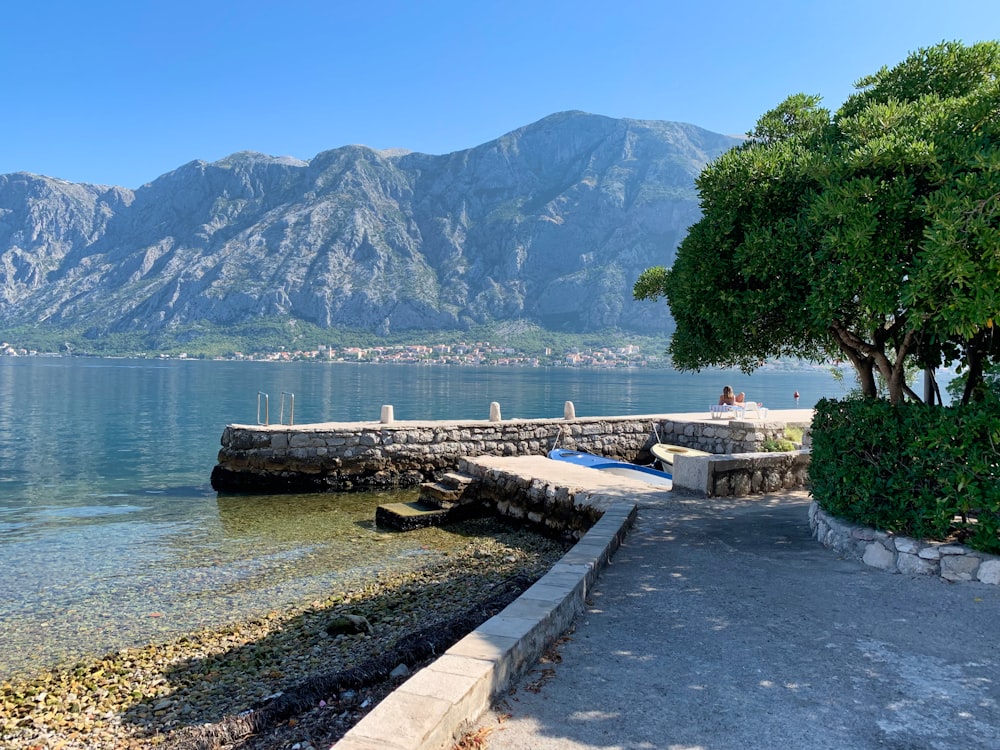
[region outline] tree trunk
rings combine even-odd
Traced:
[[[963,393],[961,402],[964,406],[974,400],[980,400],[984,394],[982,388],[984,369],[984,357],[986,350],[984,332],[980,332],[968,342],[967,353],[968,368],[965,387]]]
[[[874,361],[869,357],[864,357],[852,361],[856,370],[862,393],[866,398],[877,398],[878,394],[877,386],[874,371]]]
[[[877,398],[878,393],[874,372],[874,359],[868,354],[864,352],[862,347],[867,345],[840,325],[834,325],[830,329],[839,347],[854,367],[863,396],[867,398]]]
[[[885,345],[874,354],[880,370],[885,380],[889,394],[889,402],[895,406],[900,404],[904,401],[904,397],[908,392],[918,403],[920,399],[908,387],[906,381],[906,365],[907,359],[918,338],[917,333],[913,331],[907,331],[896,345],[894,361],[890,361],[885,352]],[[886,343],[892,339],[887,335]]]

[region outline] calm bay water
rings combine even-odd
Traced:
[[[490,401],[499,401],[504,418],[562,417],[564,401],[574,401],[577,416],[649,414],[706,410],[727,382],[770,408],[794,408],[793,392],[800,391],[803,408],[824,396],[841,396],[845,387],[826,370],[762,371],[752,376],[715,371],[693,375],[661,370],[522,369],[325,363],[275,363],[0,357],[0,678],[75,657],[153,641],[326,595],[331,588],[362,580],[379,570],[414,565],[458,543],[453,532],[436,528],[402,534],[380,531],[372,524],[376,505],[399,497],[377,494],[219,497],[208,484],[225,424],[257,421],[257,391],[270,393],[271,421],[276,422],[281,391],[295,393],[295,422],[378,420],[382,404],[393,404],[396,419],[487,419]]]

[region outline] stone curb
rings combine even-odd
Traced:
[[[535,664],[549,645],[565,632],[583,609],[588,593],[631,527],[637,515],[637,503],[614,500],[603,515],[556,565],[503,611],[490,619],[396,689],[332,746],[338,750],[442,750],[453,746],[461,732],[470,729],[521,673]]]
[[[812,501],[809,511],[809,523],[814,537],[825,546],[841,552],[861,561],[868,566],[895,573],[930,575],[952,582],[965,581],[976,581],[1000,586],[1000,556],[979,552],[964,545],[928,542],[850,524],[823,511],[817,502]]]

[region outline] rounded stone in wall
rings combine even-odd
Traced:
[[[744,496],[751,493],[751,478],[747,475],[742,473],[734,476],[733,489],[733,496]]]

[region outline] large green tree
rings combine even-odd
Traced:
[[[676,367],[737,366],[750,373],[766,357],[847,358],[856,369],[863,394],[876,396],[876,372],[885,381],[891,401],[919,397],[905,384],[906,365],[926,367],[957,363],[968,372],[965,402],[981,391],[983,368],[1000,357],[994,321],[1000,322],[1000,42],[972,44],[946,43],[916,52],[894,68],[884,68],[856,83],[856,92],[834,113],[821,107],[819,97],[796,94],[762,117],[744,144],[717,158],[697,179],[703,216],[680,245],[673,267],[647,269],[633,287],[636,299],[666,298],[677,325],[669,350]]]

